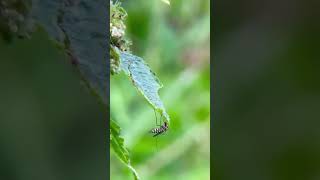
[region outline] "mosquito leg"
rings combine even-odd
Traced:
[[[158,120],[157,115],[155,109],[154,111],[156,119],[156,126],[161,126],[161,125],[161,118],[159,123],[160,123],[159,125],[158,123]]]
[[[161,113],[160,122],[161,124],[161,119],[163,124],[166,122],[163,120],[163,115]]]
[[[161,122],[160,122],[160,124],[158,124],[158,118],[157,118],[156,110],[154,109],[155,118],[156,118],[156,126],[161,126]],[[155,144],[156,143],[156,146],[155,146],[156,147],[156,152],[158,150],[158,139],[156,138]],[[160,120],[160,121],[162,121]]]
[[[158,150],[158,138],[156,138],[156,150]]]

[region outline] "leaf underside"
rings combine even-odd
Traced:
[[[138,90],[152,106],[155,110],[161,114],[166,120],[167,122],[171,121],[160,98],[158,92],[161,87],[162,89],[162,85],[158,78],[156,77],[155,73],[151,71],[150,67],[147,65],[143,59],[139,57],[126,52],[119,52],[120,54],[120,65],[121,69],[125,72],[125,74],[129,76],[132,81],[134,85]]]
[[[104,104],[108,106],[109,96],[107,93],[108,72],[109,72],[107,64],[108,50],[108,35],[107,26],[108,28],[107,8],[109,5],[107,0],[79,0],[75,1],[63,0],[33,0],[32,14],[34,18],[48,33],[53,39],[62,45],[70,57],[77,66],[83,78],[86,82],[93,93],[97,94]]]

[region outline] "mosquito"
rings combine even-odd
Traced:
[[[158,125],[157,115],[156,117],[156,112],[154,111],[155,112],[156,120],[156,125],[161,127],[151,129],[150,132],[150,133],[154,134],[153,137],[155,137],[166,132],[168,130],[169,126],[167,122],[166,121],[162,121],[165,123],[163,125],[159,124]],[[161,123],[162,116],[161,115],[160,122]]]

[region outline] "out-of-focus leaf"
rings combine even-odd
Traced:
[[[31,35],[34,26],[32,18],[30,17],[31,1],[32,0],[1,0],[0,3],[0,36],[8,42],[10,42],[14,37],[25,38],[29,38]]]
[[[33,0],[32,14],[39,24],[42,25],[51,37],[62,45],[70,57],[72,61],[78,68],[81,73],[83,78],[94,93],[98,95],[107,106],[110,98],[107,93],[107,72],[109,72],[107,64],[108,34],[107,27],[109,26],[107,16],[108,1],[104,0],[79,0],[75,1],[63,0]]]
[[[168,0],[160,0],[163,2],[169,5],[170,5],[170,1]]]
[[[120,58],[120,66],[123,71],[130,77],[134,85],[154,108],[169,122],[170,118],[166,111],[164,106],[159,96],[158,92],[162,85],[158,78],[156,77],[155,73],[152,72],[149,66],[145,63],[143,59],[139,57],[126,52],[120,52],[119,50]]]
[[[124,140],[120,135],[121,128],[120,130],[120,128],[112,118],[110,121],[110,139],[111,147],[117,156],[120,160],[122,162],[131,170],[133,174],[135,179],[138,180],[139,178],[138,174],[135,169],[131,166],[130,161],[129,153],[125,147],[124,144]]]
[[[44,27],[44,28],[50,36],[50,38],[57,41],[61,43],[63,43],[64,39],[64,34],[61,28],[59,27],[58,23],[59,17],[61,20],[61,15],[62,11],[63,1],[55,0],[49,1],[51,0],[33,0],[32,7],[32,13],[31,11],[32,16],[40,26]]]

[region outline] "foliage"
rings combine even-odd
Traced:
[[[2,0],[0,4],[1,15],[0,28],[3,37],[8,40],[13,40],[17,37],[22,38],[28,38],[39,27],[45,30],[51,39],[61,50],[67,54],[70,60],[79,71],[83,79],[95,95],[108,107],[109,97],[106,89],[108,67],[107,50],[109,45],[107,41],[108,33],[112,35],[110,43],[110,71],[112,75],[112,95],[111,104],[114,117],[110,124],[111,141],[116,156],[136,175],[136,172],[131,165],[136,167],[141,177],[145,179],[188,179],[185,177],[196,179],[207,179],[208,175],[207,167],[208,123],[209,114],[208,71],[201,63],[208,63],[206,58],[208,33],[208,10],[206,1],[175,1],[170,6],[170,12],[164,3],[169,1],[127,1],[124,7],[129,13],[129,17],[120,4],[110,7],[111,32],[105,31],[108,24],[106,8],[109,3],[105,0],[80,0],[76,1],[62,0]],[[174,121],[170,125],[170,131],[163,137],[164,141],[159,141],[159,152],[154,156],[154,138],[144,135],[153,126],[153,110],[144,107],[144,101],[133,95],[130,88],[135,87],[151,105],[170,121],[157,92],[163,86],[147,64],[151,66],[165,82],[166,87],[161,96]],[[131,42],[125,37],[129,37],[135,44],[131,49],[143,58],[130,54],[130,47]],[[115,179],[129,179],[125,174],[113,173]],[[116,166],[120,170],[125,166],[121,165],[117,166],[119,161],[112,161],[112,172]],[[124,139],[133,156],[129,157],[128,151],[124,144]],[[124,75],[128,76],[134,86],[130,84]],[[194,139],[194,134],[204,134]],[[120,127],[124,130],[120,137]],[[192,163],[192,168],[184,167]],[[117,97],[120,102],[114,103]],[[153,176],[159,173],[159,177]],[[188,156],[183,155],[187,152]]]
[[[158,94],[158,90],[162,87],[162,85],[156,76],[142,58],[131,54],[129,52],[130,41],[125,38],[125,21],[127,14],[125,10],[121,7],[120,2],[116,2],[110,1],[110,19],[110,36],[111,34],[110,43],[110,63],[111,69],[110,73],[113,75],[118,74],[122,71],[130,78],[133,84],[151,105],[152,107],[163,115],[169,123],[169,116],[166,112],[163,104]],[[136,172],[130,164],[129,156],[124,146],[123,139],[119,137],[121,133],[112,133],[115,132],[111,130],[111,136],[110,140],[112,145],[112,148],[116,153],[120,160],[128,166],[133,172],[136,178],[137,178]]]
[[[135,179],[139,179],[138,175],[135,169],[131,166],[129,154],[128,150],[124,147],[124,140],[120,135],[120,128],[113,119],[110,119],[110,141],[112,149],[114,150],[120,160],[133,172]]]
[[[33,30],[33,24],[34,26],[31,16],[30,18],[31,2],[30,0],[14,0],[16,1],[8,0],[3,0],[1,1],[0,2],[0,32],[3,38],[9,41],[15,36],[17,36],[21,38],[26,37],[30,37],[30,34]]]
[[[125,37],[125,30],[126,26],[124,24],[125,18],[128,16],[124,9],[120,6],[120,2],[112,3],[114,2],[110,1],[110,18],[111,16],[110,25],[110,32],[111,36],[110,47],[110,54],[111,74],[117,74],[122,70],[129,76],[135,86],[152,106],[156,110],[162,114],[169,123],[170,117],[166,112],[163,104],[158,94],[158,90],[162,87],[161,83],[154,73],[144,61],[143,59],[137,56],[133,55],[128,52],[130,43]]]
[[[127,14],[125,10],[121,7],[120,2],[118,2],[114,3],[114,2],[110,0],[110,30],[109,34],[111,35],[110,42],[110,67],[111,67],[110,71],[112,75],[120,73],[121,69],[120,68],[120,57],[119,52],[117,52],[116,48],[120,50],[121,51],[129,51],[129,47],[131,44],[131,42],[125,38],[125,29],[126,27],[124,22],[127,16]]]
[[[105,8],[107,7],[107,3],[103,0],[94,1],[86,0],[81,0],[73,3],[66,1],[61,3],[61,0],[40,1],[35,8],[35,13],[38,18],[38,21],[44,25],[44,26],[53,37],[61,43],[74,63],[79,69],[84,79],[95,94],[97,94],[105,105],[108,105],[107,84],[107,73],[106,69],[107,65],[107,54],[106,50],[108,46],[106,41],[107,33],[105,30],[106,20],[107,22]],[[55,17],[56,21],[52,23],[48,23],[48,17]],[[51,9],[51,12],[43,12],[44,9]],[[41,14],[48,13],[45,17]]]
[[[39,1],[35,0],[27,1],[17,0],[13,1],[8,0],[0,2],[1,12],[5,15],[0,17],[5,19],[1,25],[1,31],[4,35],[3,38],[12,39],[16,36],[23,38],[30,36],[37,26],[44,28],[52,40],[69,56],[70,60],[78,69],[83,79],[94,94],[96,94],[103,103],[108,107],[109,98],[107,94],[107,54],[106,50],[108,46],[106,41],[107,33],[105,29],[107,18],[106,12],[107,2],[104,0],[93,1],[89,0],[70,1],[64,0],[43,0]]]
[[[118,52],[120,53],[121,65],[121,69],[129,76],[132,81],[134,85],[141,93],[154,108],[161,113],[161,115],[165,117],[165,119],[169,122],[170,119],[168,114],[166,112],[163,104],[158,94],[158,90],[162,87],[161,83],[154,73],[150,70],[149,66],[143,61],[143,59],[137,56],[124,52]]]
[[[157,74],[166,87],[160,90],[161,99],[170,115],[170,130],[158,138],[154,138],[147,133],[151,128],[155,127],[155,117],[153,109],[149,108],[148,102],[142,101],[140,97],[135,94],[137,88],[127,81],[127,76],[132,80],[129,73],[120,73],[110,79],[111,89],[111,113],[123,131],[122,135],[125,140],[126,147],[130,149],[131,164],[135,167],[141,179],[163,180],[168,179],[209,179],[209,117],[209,101],[210,97],[209,88],[209,60],[208,56],[209,50],[209,7],[206,0],[196,1],[172,1],[170,6],[160,1],[123,1],[122,5],[128,13],[125,23],[126,27],[125,36],[131,40],[134,45],[130,47],[131,51],[140,56]],[[116,154],[111,153],[111,179],[115,180],[130,179],[131,173],[122,164],[118,162]],[[134,59],[134,54],[127,57]],[[132,54],[126,52],[122,54]]]

